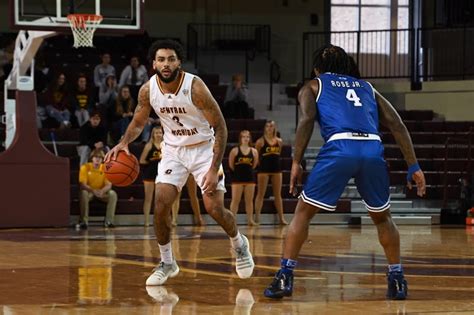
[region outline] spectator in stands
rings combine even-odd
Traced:
[[[118,87],[115,75],[109,74],[101,85],[99,91],[99,108],[101,115],[104,119],[106,125],[108,125],[112,118],[115,108],[115,103],[118,96]]]
[[[103,125],[101,123],[101,117],[99,111],[94,111],[91,116],[88,122],[81,126],[80,131],[80,142],[77,151],[80,158],[80,164],[81,166],[87,162],[90,155],[91,151],[96,150],[101,150],[106,151],[108,150],[106,146],[107,132]]]
[[[232,149],[229,154],[229,167],[232,172],[232,198],[230,208],[231,211],[236,215],[238,211],[242,193],[244,194],[245,208],[247,215],[247,221],[249,226],[257,225],[253,218],[254,210],[255,177],[254,178],[253,170],[258,166],[258,153],[256,149],[252,147],[251,133],[247,130],[242,130],[239,135],[239,145]]]
[[[189,175],[186,183],[186,187],[190,200],[191,206],[193,213],[193,218],[194,224],[198,226],[202,226],[206,225],[206,224],[201,214],[199,200],[197,196],[197,185],[193,176]],[[172,206],[172,226],[177,226],[177,220],[178,212],[180,207],[180,203],[181,195],[182,191],[180,191],[175,201]]]
[[[226,118],[249,118],[249,106],[247,100],[247,89],[243,81],[243,75],[237,74],[232,76],[232,83],[228,87],[226,93],[224,104],[224,111]]]
[[[264,128],[264,135],[256,141],[256,148],[259,153],[259,163],[257,179],[257,193],[255,203],[256,222],[260,223],[260,215],[263,205],[263,201],[270,178],[271,180],[275,207],[279,218],[280,224],[284,225],[288,224],[284,217],[283,210],[283,206],[281,194],[282,184],[282,175],[280,163],[280,157],[283,143],[282,139],[277,136],[277,129],[275,121],[267,121]]]
[[[59,123],[61,128],[67,127],[71,127],[71,114],[69,100],[70,92],[67,86],[65,73],[59,73],[56,79],[48,88],[44,95],[44,102],[46,105],[46,111],[49,117],[53,118]]]
[[[103,160],[104,158],[104,152],[100,149],[95,149],[90,156],[90,162],[81,166],[79,175],[80,191],[79,201],[81,214],[80,215],[80,221],[76,226],[76,228],[83,229],[87,229],[88,225],[89,209],[89,205],[90,201],[96,198],[99,200],[107,203],[106,217],[104,223],[104,227],[109,228],[113,228],[117,199],[117,194],[112,188],[111,184],[105,177]]]
[[[144,219],[144,224],[147,228],[150,224],[149,217],[154,194],[155,184],[155,180],[157,175],[158,165],[161,158],[161,143],[163,139],[163,130],[160,126],[156,126],[151,130],[151,135],[142,152],[140,158],[140,164],[142,165],[144,188],[144,192],[145,194],[143,207]]]
[[[89,89],[87,87],[87,79],[84,74],[80,74],[77,80],[77,85],[75,90],[72,94],[71,99],[71,107],[75,109],[75,114],[79,128],[83,125],[88,121],[90,117],[89,112],[95,108],[95,100]]]
[[[4,48],[0,49],[0,81],[3,82],[8,76],[12,68],[13,64],[13,60],[15,45],[15,40],[11,40]]]
[[[118,129],[119,135],[116,140],[120,139],[125,132],[133,116],[134,111],[135,107],[135,102],[131,96],[129,87],[125,85],[120,88],[119,93],[115,103],[115,112],[114,116],[115,116],[114,120],[116,123],[115,129]]]
[[[37,95],[45,93],[51,82],[54,78],[52,76],[52,72],[43,55],[38,53],[35,58],[34,71],[34,89]]]
[[[130,60],[130,65],[126,66],[123,70],[120,77],[119,86],[120,87],[127,85],[129,86],[131,95],[133,99],[137,102],[138,96],[138,92],[141,86],[148,81],[148,74],[145,66],[141,65],[138,56],[132,56]]]
[[[106,52],[107,53],[103,53],[101,57],[102,63],[97,65],[94,69],[94,83],[97,88],[100,88],[105,81],[106,79],[109,75],[113,75],[115,78],[116,72],[115,67],[109,63],[111,63],[111,58],[110,54]]]

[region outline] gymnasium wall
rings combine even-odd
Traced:
[[[147,13],[145,17],[147,31],[153,36],[160,37],[166,36],[173,37],[178,37],[186,42],[186,28],[188,23],[215,23],[238,24],[271,24],[272,36],[272,57],[280,64],[282,71],[282,80],[286,82],[297,82],[301,77],[302,33],[308,31],[323,31],[323,21],[324,1],[287,1],[289,6],[284,6],[282,0],[266,0],[256,1],[244,0],[238,1],[234,0],[224,1],[214,0],[202,1],[185,0],[173,3],[146,2]],[[318,14],[319,20],[317,26],[312,26],[310,22],[310,13]]]
[[[405,95],[406,110],[417,109],[430,109],[442,116],[447,120],[454,121],[474,121],[474,81],[468,80],[462,81],[427,82],[423,83],[423,91],[411,91]]]
[[[470,121],[474,120],[474,81],[470,80],[461,80],[457,81],[443,81],[423,82],[423,88],[419,91],[410,91],[410,82],[390,82],[374,81],[375,88],[391,101],[397,109],[412,110],[432,110],[442,118],[452,121]]]

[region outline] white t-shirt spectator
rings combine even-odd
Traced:
[[[100,64],[95,67],[94,72],[94,83],[96,87],[100,87],[101,85],[109,75],[114,75],[115,77],[116,72],[115,67],[109,64],[107,65]]]
[[[122,87],[123,85],[134,86],[140,86],[147,82],[149,78],[148,79],[148,74],[146,69],[144,65],[139,65],[138,68],[134,69],[129,65],[124,68],[124,69],[121,74],[119,83],[119,87]],[[135,71],[135,75],[133,75],[133,71]]]

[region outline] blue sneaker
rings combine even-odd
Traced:
[[[407,282],[404,278],[404,276],[403,272],[391,272],[387,274],[388,289],[387,292],[387,298],[395,300],[405,300],[408,292]]]
[[[276,274],[272,282],[269,287],[264,290],[264,295],[269,298],[280,299],[286,296],[291,296],[293,289],[293,274],[281,272],[283,270],[279,270]]]

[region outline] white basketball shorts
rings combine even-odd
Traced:
[[[158,166],[158,173],[155,183],[165,183],[173,185],[180,191],[185,184],[189,175],[192,174],[198,186],[202,189],[203,180],[205,175],[209,170],[211,166],[213,158],[213,149],[214,143],[210,141],[204,144],[190,147],[182,146],[175,146],[164,144],[162,146],[162,158]],[[218,174],[219,178],[217,186],[217,190],[225,191],[226,193],[225,184],[224,172],[221,164]]]

